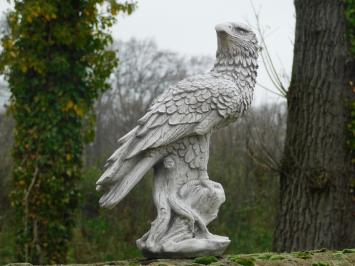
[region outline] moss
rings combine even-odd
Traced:
[[[312,254],[310,252],[306,251],[304,252],[299,252],[291,254],[294,255],[292,256],[302,259],[306,259],[304,260],[312,258]]]
[[[281,255],[275,254],[277,255],[273,255],[268,259],[271,260],[282,260],[286,259],[286,257]]]
[[[263,254],[258,254],[258,256],[256,256],[256,259],[261,260],[267,260],[271,258],[274,254],[270,253],[261,253]]]
[[[132,266],[140,266],[142,264],[136,263],[130,263],[127,265]]]
[[[111,262],[91,264],[82,264],[82,266],[94,266],[92,265],[101,266],[107,265],[138,266],[142,265],[151,266],[195,266],[199,265],[228,266],[234,265],[245,266],[279,266],[283,265],[304,266],[331,266],[335,265],[348,266],[355,266],[355,249],[350,248],[340,251],[331,251],[323,249],[304,252],[282,253],[273,253],[269,252],[252,254],[230,255],[219,257],[207,256],[199,257],[194,260],[188,259],[155,259],[151,260],[147,259],[134,259]],[[31,266],[31,264],[9,264],[8,266]]]
[[[234,256],[230,256],[228,259],[233,262],[237,263],[244,266],[254,266],[255,264],[255,259],[252,257],[246,257]]]
[[[326,262],[315,262],[317,263],[312,263],[312,266],[330,266],[330,264]]]
[[[341,251],[337,251],[333,253],[333,257],[338,259],[343,257],[343,254],[345,254]]]
[[[214,262],[218,262],[218,259],[216,257],[212,256],[206,256],[202,257],[198,257],[194,259],[194,263],[202,264],[204,265],[208,265]]]
[[[351,253],[355,253],[355,249],[345,249],[341,252],[344,254]]]

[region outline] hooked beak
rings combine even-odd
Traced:
[[[225,32],[223,33],[231,34],[231,25],[228,23],[221,23],[215,26],[215,31],[216,29],[217,34],[220,33]]]

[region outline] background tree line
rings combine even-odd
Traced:
[[[151,197],[151,178],[146,178],[115,210],[101,210],[98,205],[99,194],[94,190],[96,181],[101,172],[106,158],[116,147],[116,140],[134,126],[138,118],[143,115],[153,98],[172,83],[190,75],[207,71],[213,65],[212,57],[184,57],[174,52],[160,50],[152,40],[137,40],[133,39],[128,42],[113,43],[113,48],[119,51],[120,64],[110,77],[111,89],[102,94],[95,104],[96,122],[95,130],[96,134],[93,142],[85,146],[84,159],[84,176],[79,183],[81,199],[76,215],[73,239],[70,245],[70,261],[89,262],[133,257],[140,255],[135,245],[135,240],[142,235],[149,226],[150,220],[154,218],[155,209]],[[221,209],[219,217],[211,226],[216,233],[230,236],[233,240],[228,252],[246,252],[271,250],[278,189],[277,166],[280,160],[285,132],[286,113],[284,104],[259,106],[250,111],[244,119],[233,125],[214,134],[212,143],[209,167],[211,177],[225,186],[227,200]],[[13,258],[15,229],[12,222],[10,203],[8,196],[11,189],[11,150],[13,121],[11,117],[2,112],[0,131],[0,165],[1,177],[0,226],[0,257],[4,262]]]

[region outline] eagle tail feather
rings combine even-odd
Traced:
[[[141,158],[135,165],[121,180],[117,180],[107,191],[105,191],[103,196],[101,197],[99,202],[101,207],[112,208],[122,200],[144,176],[154,164],[158,162],[164,155],[156,153],[145,157]]]

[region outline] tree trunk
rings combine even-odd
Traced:
[[[280,199],[279,214],[275,232],[274,247],[275,251],[290,251],[322,248],[335,249],[346,247],[355,246],[353,207],[350,185],[354,173],[351,161],[351,151],[347,144],[348,136],[346,127],[349,122],[350,112],[349,103],[354,97],[348,82],[354,80],[355,68],[347,47],[345,10],[344,1],[338,0],[295,0],[296,14],[296,31],[293,66],[291,83],[287,97],[288,109],[287,134],[280,178]]]

